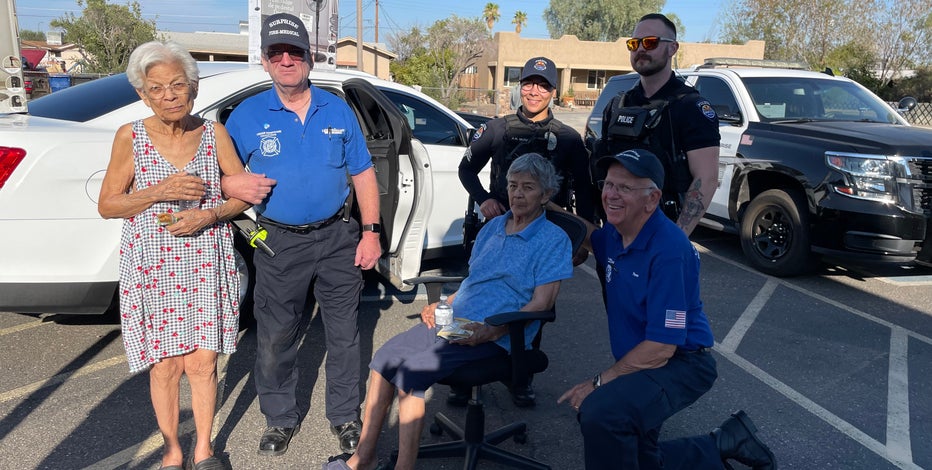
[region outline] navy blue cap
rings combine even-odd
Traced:
[[[603,157],[597,161],[597,166],[601,171],[606,172],[612,163],[617,162],[634,175],[641,178],[648,178],[652,180],[658,188],[662,189],[664,184],[664,170],[663,166],[655,154],[649,151],[642,149],[634,149],[624,151],[615,155],[607,156]]]
[[[286,44],[295,46],[307,51],[310,49],[309,38],[308,32],[303,22],[297,17],[291,14],[285,13],[277,13],[267,17],[262,23],[261,34],[261,48],[266,49],[271,46],[277,44]]]
[[[554,62],[545,57],[537,57],[527,61],[522,71],[519,81],[523,81],[528,78],[534,76],[539,76],[545,79],[553,88],[557,88],[557,71]]]

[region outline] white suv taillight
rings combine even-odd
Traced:
[[[0,188],[2,188],[19,163],[23,160],[26,154],[25,150],[20,148],[0,146]]]

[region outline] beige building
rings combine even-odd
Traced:
[[[577,104],[585,105],[597,98],[607,79],[612,76],[631,72],[629,53],[625,45],[626,37],[613,42],[582,41],[573,35],[566,35],[558,39],[535,39],[523,38],[513,32],[497,32],[494,37],[492,49],[479,59],[475,78],[466,78],[465,82],[475,83],[476,88],[498,90],[506,101],[512,87],[517,83],[524,63],[531,57],[544,56],[553,60],[558,69],[558,89],[561,95],[572,89]],[[765,45],[764,41],[751,41],[742,45],[681,42],[673,67],[687,67],[703,63],[707,57],[728,57],[762,59]]]
[[[248,30],[244,27],[241,33],[196,32],[190,33],[161,31],[157,34],[163,39],[175,41],[190,51],[193,57],[198,60],[211,61],[248,61]],[[384,79],[390,79],[389,64],[396,57],[382,44],[364,42],[363,53],[363,71]],[[356,69],[357,61],[356,39],[351,37],[345,37],[338,40],[337,45],[337,68],[345,68]]]

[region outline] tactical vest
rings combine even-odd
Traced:
[[[608,155],[614,155],[623,151],[638,148],[649,150],[655,154],[663,165],[665,174],[663,205],[662,208],[674,221],[678,215],[683,196],[688,190],[693,180],[684,151],[677,149],[669,109],[670,104],[692,95],[698,98],[698,92],[692,90],[664,99],[655,99],[642,106],[625,106],[627,93],[621,93],[613,98],[603,110],[602,137],[595,147],[591,160],[593,174],[598,180],[603,178],[594,165],[599,158]],[[669,126],[670,136],[669,146],[665,145],[654,131],[662,125]]]
[[[553,118],[546,126],[539,126],[522,121],[516,114],[511,114],[504,117],[506,124],[503,144],[492,158],[490,170],[491,182],[490,192],[499,200],[507,201],[507,172],[514,160],[525,153],[538,153],[553,163],[561,124]],[[553,200],[562,206],[566,206],[560,197],[564,192],[569,175],[561,174],[564,179],[560,194]],[[561,168],[557,168],[558,173]]]

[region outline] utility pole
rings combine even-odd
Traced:
[[[357,49],[357,70],[363,71],[363,17],[362,0],[357,0]]]
[[[379,25],[378,21],[379,17],[379,0],[375,0],[375,21],[374,44],[374,51],[373,55],[374,59],[374,75],[378,77],[378,50],[377,50],[379,39]]]

